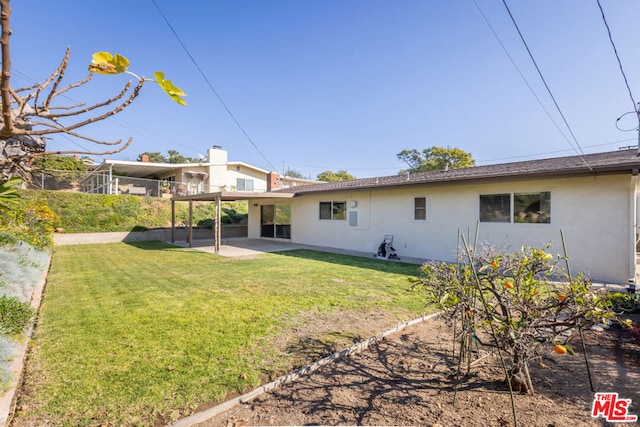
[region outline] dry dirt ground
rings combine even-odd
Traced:
[[[199,425],[201,427],[259,425],[381,425],[514,427],[508,388],[502,380],[504,376],[497,357],[490,355],[477,362],[472,368],[470,375],[460,380],[454,404],[456,360],[452,356],[452,331],[439,320],[431,320],[408,328],[373,345],[363,352],[343,359],[325,367],[308,376],[249,402],[235,407]],[[572,343],[577,352],[577,356],[559,355],[551,352],[541,361],[532,364],[530,369],[536,395],[515,395],[515,404],[519,427],[600,426],[613,425],[590,415],[594,397],[579,342],[575,339]],[[590,369],[595,390],[599,392],[617,392],[621,398],[632,399],[629,413],[640,416],[640,335],[638,331],[613,329],[602,332],[585,332]],[[635,315],[636,325],[640,317]]]

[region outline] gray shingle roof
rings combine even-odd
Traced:
[[[321,192],[347,191],[424,184],[475,180],[534,177],[554,177],[572,175],[584,175],[608,173],[630,173],[635,169],[640,169],[640,158],[636,149],[623,150],[579,156],[573,156],[507,163],[431,172],[426,172],[404,175],[398,175],[360,179],[349,181],[313,184],[278,190],[276,192],[294,193],[298,195]]]

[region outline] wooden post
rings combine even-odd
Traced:
[[[193,232],[193,200],[189,199],[189,223],[188,236],[188,240],[189,248],[192,248]]]
[[[171,224],[172,222],[171,231],[171,242],[175,244],[175,202],[172,198],[171,203]]]
[[[215,248],[215,253],[218,254],[220,249],[221,239],[221,197],[216,195],[216,210],[215,227],[216,229],[214,246]]]

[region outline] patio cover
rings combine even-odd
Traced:
[[[193,229],[193,202],[196,201],[216,202],[214,229],[214,246],[216,255],[219,252],[221,235],[221,221],[218,220],[221,216],[221,201],[231,201],[261,199],[289,199],[294,197],[293,193],[252,192],[215,192],[213,193],[206,193],[194,195],[176,196],[172,197],[171,202],[172,219],[171,236],[172,243],[175,243],[175,201],[187,201],[189,205],[188,242],[190,248],[192,247]]]

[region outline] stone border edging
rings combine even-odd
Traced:
[[[280,387],[303,376],[308,375],[322,367],[349,355],[361,352],[366,349],[371,345],[381,340],[388,335],[398,332],[408,327],[431,319],[438,316],[439,312],[428,315],[424,315],[418,318],[405,322],[399,324],[365,340],[359,342],[349,347],[304,367],[298,369],[292,373],[286,374],[269,383],[263,385],[249,392],[222,403],[206,410],[192,415],[182,419],[170,425],[172,427],[189,427],[208,420],[221,413],[232,408],[241,403],[245,403],[250,401],[262,394]]]
[[[4,427],[8,425],[15,408],[18,387],[22,380],[24,372],[24,365],[27,355],[27,351],[34,332],[36,319],[26,333],[26,337],[20,346],[18,354],[12,362],[9,369],[15,376],[10,383],[8,389],[4,395],[0,396],[0,426]],[[30,306],[38,312],[52,259],[52,252],[50,252],[46,264],[43,269],[42,274],[35,286],[30,301]]]

